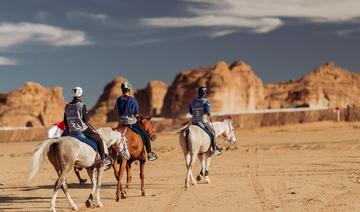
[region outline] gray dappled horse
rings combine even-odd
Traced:
[[[211,142],[210,137],[204,130],[199,127],[195,125],[191,125],[185,127],[181,129],[179,136],[180,144],[182,148],[185,158],[186,163],[187,173],[185,180],[185,188],[189,188],[189,179],[191,178],[193,186],[197,184],[193,176],[192,171],[193,164],[195,163],[197,156],[201,163],[201,169],[200,173],[197,177],[198,182],[203,178],[207,183],[211,183],[208,175],[212,155],[210,147]],[[227,119],[222,122],[214,122],[213,127],[215,131],[215,137],[222,136],[232,144],[236,142],[234,130],[231,119]]]
[[[98,207],[103,207],[100,197],[101,178],[104,171],[104,167],[100,167],[97,163],[96,157],[97,153],[94,149],[87,144],[82,142],[75,138],[70,136],[66,136],[58,138],[45,140],[38,145],[33,153],[31,174],[29,179],[31,180],[35,175],[39,169],[40,164],[45,154],[47,154],[49,160],[54,167],[58,175],[58,179],[56,180],[51,202],[51,210],[56,211],[55,205],[58,191],[61,188],[64,192],[73,210],[78,210],[78,208],[70,196],[66,182],[66,180],[69,174],[74,168],[86,168],[89,176],[92,182],[92,190],[86,202],[86,207],[92,207],[93,203],[92,202],[95,191],[96,191],[96,202]],[[107,147],[118,146],[121,141],[119,133],[109,128],[101,128],[97,130]]]

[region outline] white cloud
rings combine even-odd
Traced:
[[[6,65],[10,66],[8,65],[16,65],[18,64],[16,60],[7,58],[5,57],[0,56],[0,66]]]
[[[156,43],[161,42],[162,40],[155,38],[153,39],[149,39],[134,41],[128,42],[127,41],[126,46],[135,46],[144,45]]]
[[[242,29],[251,31],[257,33],[267,33],[287,23],[285,18],[295,19],[307,22],[329,23],[354,22],[360,17],[360,0],[314,0],[310,1],[298,0],[259,0],[255,1],[251,0],[182,0],[188,4],[185,11],[188,16],[182,17],[167,17],[145,18],[140,20],[142,25],[153,28],[169,28],[196,27],[217,28],[221,27],[226,29],[218,31],[215,35],[212,33],[208,35],[211,37],[216,37],[228,35],[228,32],[238,31]]]
[[[89,20],[98,22],[103,23],[103,24],[109,20],[109,16],[108,15],[99,13],[100,14],[96,14],[81,12],[70,12],[66,14],[66,17],[71,20],[77,21],[82,20]]]
[[[85,32],[77,30],[69,30],[58,27],[53,26],[44,24],[24,23],[0,23],[0,48],[6,48],[25,43],[34,42],[38,42],[50,45],[59,47],[66,46],[77,46],[86,45],[91,43],[88,39]]]
[[[360,28],[356,28],[352,29],[348,29],[336,31],[336,34],[343,37],[349,37],[354,34],[359,34],[360,32]]]
[[[48,17],[48,13],[44,11],[38,11],[34,16],[34,20],[39,21],[43,21],[41,22],[46,21],[47,21]]]

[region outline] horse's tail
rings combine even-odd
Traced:
[[[35,148],[32,159],[32,165],[29,181],[35,176],[39,169],[41,163],[45,154],[47,154],[49,150],[51,145],[58,142],[58,139],[47,139],[42,142]]]
[[[191,150],[191,146],[189,142],[189,136],[190,132],[189,128],[186,128],[184,131],[184,136],[186,144],[187,147],[190,152]]]

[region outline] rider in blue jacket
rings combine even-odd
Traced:
[[[139,114],[139,108],[137,100],[131,96],[130,95],[131,85],[127,82],[125,82],[121,84],[121,88],[123,95],[117,98],[115,108],[115,110],[118,114],[119,119],[119,123],[123,125],[126,125],[141,136],[144,142],[148,156],[149,161],[152,161],[157,159],[157,158],[156,154],[151,151],[151,142],[148,134],[141,124],[137,123],[137,118]]]
[[[208,117],[210,116],[211,110],[209,101],[206,98],[207,92],[207,88],[205,87],[200,87],[198,90],[198,98],[194,99],[191,103],[189,108],[189,112],[192,116],[192,124],[197,125],[207,132],[209,135],[211,139],[211,144],[212,150],[214,155],[221,155],[221,151],[219,149],[216,145],[216,136],[214,128],[212,127],[212,123],[208,121]]]

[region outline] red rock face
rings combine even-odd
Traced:
[[[117,77],[106,85],[101,95],[96,104],[89,112],[90,121],[92,122],[99,123],[103,123],[117,121],[117,115],[114,110],[115,103],[117,98],[122,95],[121,88],[121,84],[126,81],[129,81],[125,78],[120,76],[118,77]]]
[[[121,84],[126,81],[129,81],[125,78],[120,76],[116,78],[105,86],[104,90],[98,101],[95,106],[89,111],[90,121],[95,123],[100,126],[101,125],[108,122],[116,122],[118,119],[117,114],[114,110],[115,103],[117,98],[122,95],[121,88]],[[146,116],[153,115],[158,115],[161,110],[164,97],[167,91],[167,86],[164,82],[160,81],[152,81],[143,89],[135,90],[131,93],[137,100],[139,104],[141,114]]]
[[[313,72],[294,82],[288,82],[266,85],[266,93],[267,107],[272,108],[282,108],[306,106],[315,108],[324,107],[328,107],[332,108],[339,107],[344,107],[347,105],[351,105],[360,106],[360,73],[353,73],[340,67],[337,67],[332,61],[316,68]]]
[[[201,86],[206,86],[208,89],[208,96],[213,112],[218,112],[233,113],[251,111],[265,107],[264,96],[264,90],[262,82],[253,72],[250,66],[242,61],[238,61],[229,66],[224,62],[218,62],[214,67],[206,68],[201,68],[190,71],[183,71],[177,75],[165,98],[165,103],[166,107],[163,107],[163,115],[167,117],[174,117],[184,115],[188,112],[189,105],[192,100],[197,97],[197,89]]]
[[[31,82],[27,82],[23,87],[15,90],[7,94],[2,94],[0,98],[0,127],[22,126],[45,127],[49,126],[63,119],[65,100],[62,94],[62,88],[58,87],[52,88],[46,88],[37,83]]]

